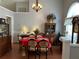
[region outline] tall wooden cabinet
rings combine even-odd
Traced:
[[[11,50],[11,36],[9,34],[9,24],[6,23],[5,20],[6,19],[0,18],[0,56],[4,55],[4,54],[10,50]]]
[[[45,33],[49,33],[49,34],[53,32],[55,32],[56,23],[45,23]]]

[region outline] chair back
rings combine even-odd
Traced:
[[[34,47],[35,48],[37,44],[37,43],[34,39],[30,39],[28,42],[28,46],[30,47]]]
[[[47,48],[48,46],[48,42],[45,40],[41,40],[39,43],[39,47],[42,48]]]

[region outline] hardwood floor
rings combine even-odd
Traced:
[[[5,54],[4,56],[0,57],[0,59],[28,59],[27,57],[29,56],[25,55],[24,50],[20,51],[19,49],[19,45],[17,44],[13,44],[12,46],[12,50]],[[49,52],[48,53],[48,59],[61,59],[62,54],[61,53],[58,47],[54,47],[53,49],[53,53]],[[29,59],[35,59],[34,55],[30,55],[30,58]],[[46,59],[45,56],[46,55],[43,55],[39,58],[42,59]],[[38,59],[38,57],[36,58]]]

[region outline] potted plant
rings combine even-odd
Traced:
[[[50,14],[48,15],[47,16],[47,21],[48,23],[53,22],[53,19],[57,19],[56,18],[54,14]]]

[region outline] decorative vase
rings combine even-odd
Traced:
[[[54,14],[50,14],[48,15],[47,16],[47,22],[49,23],[53,23],[53,20],[56,19],[56,18]]]

